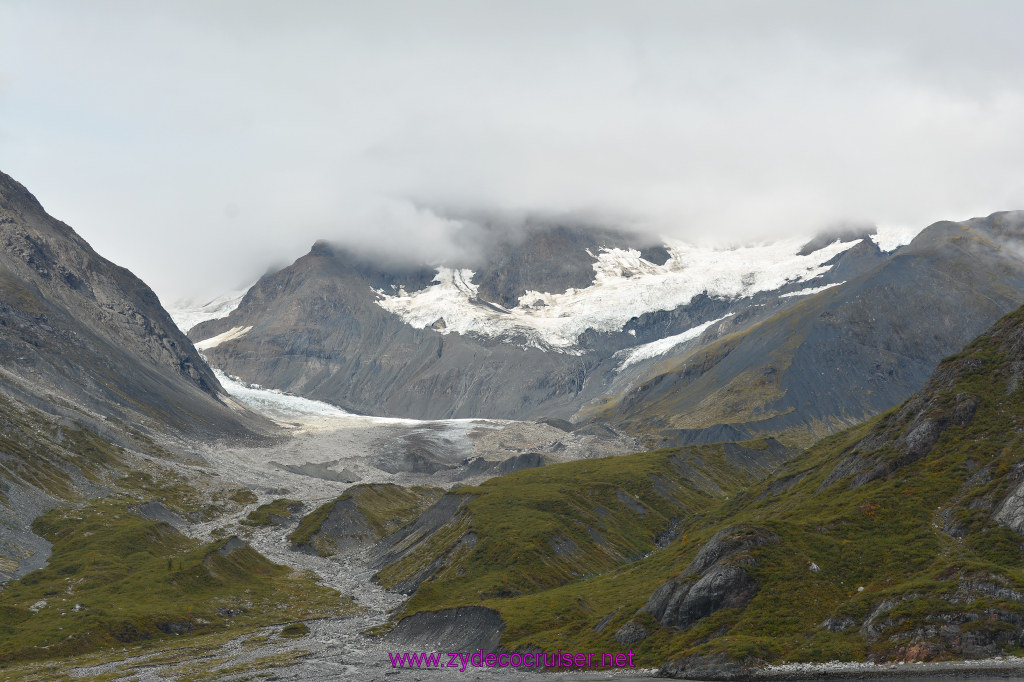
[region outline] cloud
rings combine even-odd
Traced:
[[[233,288],[274,262],[293,260],[320,238],[429,259],[466,250],[474,237],[473,216],[579,215],[703,242],[760,239],[848,222],[919,225],[1024,206],[1024,47],[1015,32],[1024,16],[1020,3],[991,2],[982,10],[961,3],[673,2],[505,2],[269,3],[8,2],[0,6],[0,142],[5,170],[27,185],[51,212],[76,228],[102,253],[137,272],[165,298]]]

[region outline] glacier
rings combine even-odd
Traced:
[[[497,339],[525,339],[525,345],[578,355],[578,337],[589,328],[601,332],[618,332],[633,318],[650,312],[671,310],[689,303],[699,294],[724,298],[741,298],[794,283],[812,280],[830,270],[827,262],[863,240],[837,241],[807,255],[798,254],[806,240],[792,239],[774,243],[730,249],[718,249],[677,242],[666,242],[671,257],[662,266],[644,260],[636,249],[605,248],[595,255],[595,280],[590,286],[561,293],[527,291],[512,310],[480,300],[473,270],[439,267],[433,284],[420,291],[388,293],[381,289],[375,290],[378,305],[417,328],[433,327],[443,334],[474,334]]]
[[[238,307],[250,287],[227,292],[205,303],[199,303],[194,300],[180,300],[166,308],[174,322],[183,333],[187,333],[191,328],[202,322],[215,319],[219,319],[227,316]]]

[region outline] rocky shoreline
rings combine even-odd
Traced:
[[[977,680],[1017,678],[1024,678],[1024,657],[1007,657],[954,661],[881,664],[858,662],[790,663],[751,668],[712,657],[697,660],[673,661],[661,667],[656,676],[688,680],[750,682],[764,680],[823,680],[830,679],[887,680],[949,678],[969,678]]]

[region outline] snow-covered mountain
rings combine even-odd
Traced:
[[[259,280],[227,316],[198,324],[188,334],[214,365],[249,382],[328,402],[356,413],[419,418],[611,418],[639,431],[685,432],[688,439],[714,440],[724,424],[749,436],[748,424],[778,425],[779,410],[768,405],[788,393],[784,430],[823,432],[874,413],[918,388],[925,377],[904,368],[885,380],[884,390],[854,382],[842,389],[851,394],[801,407],[798,395],[826,368],[767,363],[781,376],[803,377],[795,385],[759,391],[748,373],[766,370],[765,358],[779,358],[780,348],[817,348],[818,335],[763,333],[827,297],[856,300],[876,310],[876,319],[841,325],[827,352],[811,353],[814,363],[853,362],[846,373],[871,377],[870,358],[888,358],[891,331],[892,321],[906,315],[907,304],[887,298],[892,283],[885,279],[899,273],[901,291],[914,291],[914,304],[939,310],[946,294],[967,313],[937,331],[911,315],[897,325],[911,355],[903,365],[928,367],[1024,299],[1016,280],[1020,262],[979,237],[968,252],[946,237],[948,223],[925,230],[859,230],[721,250],[676,242],[653,245],[627,233],[557,225],[528,225],[514,239],[496,240],[484,260],[471,264],[390,266],[322,241],[292,265]],[[690,358],[686,376],[696,380],[691,364],[719,341],[744,338],[751,348],[714,382],[705,376],[691,392],[697,404],[730,386],[730,410],[701,408],[713,422],[679,421],[675,414],[629,418],[653,393],[649,381]],[[1008,284],[997,295],[945,282],[951,267],[971,272],[998,263]],[[990,228],[955,224],[967,236]],[[856,392],[861,388],[880,397],[868,401]]]
[[[679,443],[746,439],[762,433],[786,433],[806,444],[836,429],[861,421],[905,399],[909,388],[922,385],[935,362],[964,345],[975,333],[1024,301],[1024,263],[1014,243],[1021,237],[1024,213],[1001,213],[960,223],[936,223],[873,268],[809,296],[740,333],[674,350],[659,361],[638,364],[601,399],[585,407],[581,415],[610,421],[637,433],[657,431]]]

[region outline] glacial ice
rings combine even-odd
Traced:
[[[711,297],[738,298],[779,288],[789,283],[808,281],[828,271],[828,261],[861,241],[835,242],[806,256],[797,254],[806,240],[799,239],[732,249],[717,249],[676,242],[666,244],[672,257],[662,266],[643,260],[635,249],[604,248],[596,255],[594,284],[562,293],[527,291],[516,306],[506,312],[480,302],[472,270],[439,267],[433,284],[417,292],[392,294],[377,289],[378,304],[418,328],[426,328],[442,317],[446,323],[440,333],[478,334],[486,337],[523,340],[526,344],[567,353],[578,353],[577,339],[587,328],[600,332],[618,332],[631,318],[654,311],[676,309],[703,293]]]

